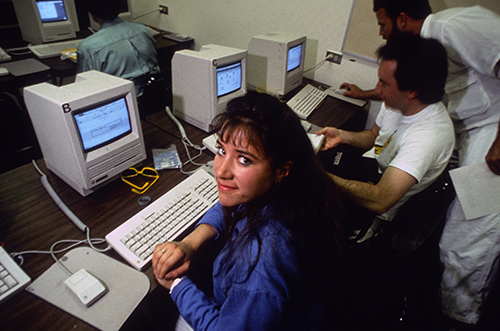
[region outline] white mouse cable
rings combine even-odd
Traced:
[[[188,161],[182,164],[184,165],[190,162],[195,165],[199,166],[203,166],[203,164],[199,164],[193,161],[197,158],[202,155],[203,150],[207,148],[201,147],[192,143],[187,136],[187,135],[182,125],[178,120],[172,113],[169,107],[167,106],[166,105],[165,110],[167,114],[178,127],[179,130],[181,134],[182,141],[186,150],[187,155],[188,157]],[[194,157],[191,157],[188,147],[191,147],[199,151],[199,154]],[[181,171],[182,173],[182,168]]]
[[[87,243],[87,239],[81,240],[67,239],[58,241],[52,245],[49,251],[43,251],[33,250],[18,252],[14,252],[10,254],[13,258],[17,258],[19,260],[19,264],[22,266],[24,262],[24,255],[31,254],[50,254],[56,262],[60,264],[68,273],[72,274],[72,272],[68,270],[65,266],[60,263],[55,254],[62,253],[82,244]],[[105,243],[105,239],[101,238],[94,238],[92,240],[94,244],[98,244]],[[63,243],[67,243],[72,244],[61,249],[55,250],[55,246]]]

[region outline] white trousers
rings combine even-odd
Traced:
[[[474,324],[478,322],[480,314],[479,310],[491,287],[491,283],[497,271],[500,251],[500,214],[494,214],[471,220],[466,220],[459,201],[457,197],[452,203],[448,211],[446,222],[440,242],[440,256],[444,269],[440,287],[443,313],[451,318],[465,323]],[[498,125],[490,125],[483,128],[473,130],[463,135],[462,139],[458,141],[459,147],[459,165],[464,166],[484,162],[484,158],[496,135]]]

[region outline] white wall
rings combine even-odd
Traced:
[[[341,51],[351,11],[353,0],[133,0],[134,17],[159,8],[160,4],[168,6],[169,14],[152,13],[136,20],[160,29],[189,35],[195,39],[195,49],[210,43],[246,49],[250,40],[253,35],[275,31],[285,31],[303,34],[307,36],[306,68],[311,67],[324,58],[327,50]],[[373,88],[377,82],[376,64],[359,58],[353,63],[345,55],[341,65],[327,63],[318,69],[307,73],[306,77],[337,87],[344,81],[353,82],[366,89]]]
[[[195,38],[195,50],[203,45],[211,43],[246,49],[250,40],[253,35],[275,31],[287,31],[307,35],[306,68],[310,68],[324,58],[327,50],[341,51],[352,8],[355,0],[132,0],[134,17],[159,8],[160,3],[169,7],[169,15],[153,13],[138,19],[138,21],[160,29],[185,34]],[[364,89],[371,89],[377,84],[377,66],[376,62],[345,54],[341,65],[327,63],[316,70],[306,74],[307,77],[331,86],[338,86],[343,82],[354,83]],[[500,13],[500,2],[496,0],[431,0],[434,12],[448,7],[473,5],[479,2],[485,7]],[[380,106],[380,102],[372,103],[367,127],[369,127]],[[374,21],[374,14],[369,11],[367,19]],[[381,39],[374,41],[384,43],[380,37],[369,37]],[[378,29],[374,22],[373,29]]]

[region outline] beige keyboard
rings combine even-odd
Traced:
[[[31,279],[24,271],[4,249],[0,245],[0,303],[2,303],[14,295],[22,290],[31,283]]]
[[[300,91],[286,103],[301,119],[307,119],[310,114],[318,107],[327,96],[326,92],[322,91],[310,84],[308,84]]]
[[[151,260],[155,245],[174,240],[199,219],[218,201],[218,192],[215,179],[202,168],[185,179],[175,187],[169,191],[111,232],[106,236],[106,240],[126,261],[140,271]]]
[[[36,45],[32,45],[28,46],[31,52],[41,59],[58,56],[60,56],[60,52],[67,49],[76,48],[82,39],[75,39],[77,40],[72,40],[47,44]]]

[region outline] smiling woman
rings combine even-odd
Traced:
[[[235,330],[317,330],[321,329],[325,301],[333,298],[331,288],[340,254],[339,242],[340,207],[336,189],[318,164],[312,147],[299,119],[286,104],[271,96],[250,91],[246,96],[230,101],[225,111],[214,122],[219,129],[218,152],[214,161],[214,171],[219,191],[220,202],[207,212],[196,229],[181,242],[160,244],[153,255],[153,264],[158,282],[171,290],[171,296],[184,319],[196,330],[228,329]],[[205,295],[188,277],[178,278],[185,275],[192,257],[201,244],[219,236],[227,241],[214,262],[213,282],[214,300]]]
[[[263,195],[270,189],[273,184],[273,174],[268,160],[243,138],[236,146],[234,141],[229,141],[225,143],[219,140],[217,145],[218,151],[214,161],[214,171],[217,177],[217,182],[219,194],[219,200],[223,206],[231,207],[248,202]]]

